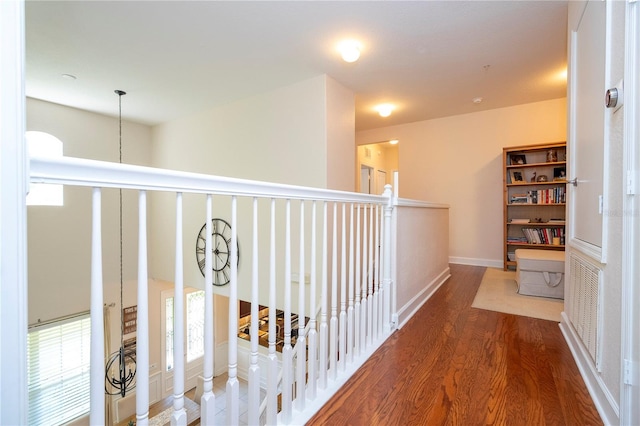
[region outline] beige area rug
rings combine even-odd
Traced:
[[[487,268],[471,307],[482,309],[560,322],[561,318],[561,313],[564,309],[564,301],[560,299],[521,295],[517,293],[517,284],[515,280],[515,271],[504,271],[501,269]]]

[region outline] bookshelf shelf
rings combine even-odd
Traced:
[[[514,251],[518,248],[530,248],[550,250],[564,250],[566,206],[566,142],[542,144],[503,148],[503,160],[504,260],[504,270],[516,267]]]

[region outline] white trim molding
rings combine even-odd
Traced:
[[[581,375],[605,426],[619,424],[619,407],[614,398],[599,375],[587,349],[585,348],[565,312],[562,312],[561,317],[560,328],[571,351]]]

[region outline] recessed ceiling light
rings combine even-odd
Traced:
[[[476,97],[472,99],[473,103],[478,104],[480,104],[483,100],[483,98],[481,97]]]
[[[393,139],[388,142],[392,145],[395,145],[399,143],[399,140],[395,139]]]
[[[61,74],[62,78],[69,80],[76,80],[77,78],[76,76],[69,74]]]
[[[338,48],[342,58],[346,62],[351,63],[357,61],[360,56],[361,43],[356,40],[346,40],[339,43]]]
[[[378,113],[381,117],[388,117],[394,109],[394,105],[390,104],[381,104],[375,107],[375,108]]]

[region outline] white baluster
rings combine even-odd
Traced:
[[[298,335],[296,343],[298,349],[297,356],[297,366],[296,370],[297,376],[296,383],[296,408],[301,411],[305,409],[306,391],[306,354],[307,350],[305,332],[305,266],[305,249],[304,245],[305,241],[304,234],[305,234],[304,201],[300,200],[300,213],[299,270],[299,277],[298,328]]]
[[[376,230],[377,234],[376,238],[377,242],[376,247],[376,291],[378,294],[377,306],[378,304],[378,321],[377,319],[378,330],[377,335],[382,338],[383,332],[383,316],[384,309],[383,304],[384,298],[384,294],[382,282],[384,264],[383,266],[382,250],[384,243],[384,239],[382,217],[381,207],[378,205],[376,208],[376,224],[377,228]]]
[[[276,353],[277,321],[276,314],[276,244],[275,223],[276,219],[275,206],[275,199],[271,199],[270,236],[270,262],[269,285],[269,346],[267,388],[267,424],[274,425],[277,423],[277,413],[278,359]]]
[[[205,312],[204,339],[203,392],[200,403],[201,405],[201,424],[206,425],[210,425],[214,423],[215,413],[216,409],[215,404],[215,396],[213,392],[214,343],[213,339],[214,333],[213,291],[212,254],[212,196],[207,194],[206,203],[206,217],[205,256]]]
[[[259,324],[259,285],[258,278],[259,274],[258,249],[258,199],[253,197],[253,232],[252,271],[252,293],[251,316],[251,328],[250,332],[251,346],[251,353],[248,377],[248,409],[248,424],[256,425],[259,423],[260,393],[260,368],[258,364]]]
[[[350,203],[350,210],[349,241],[349,284],[347,318],[347,359],[349,363],[353,363],[354,343],[354,223],[353,216],[354,212],[353,203]]]
[[[317,389],[317,347],[316,314],[317,310],[316,305],[316,218],[316,201],[314,200],[312,205],[311,232],[310,270],[310,315],[308,339],[308,372],[309,376],[308,383],[308,398],[313,401],[316,397]]]
[[[392,198],[391,185],[385,185],[384,195],[388,197],[388,201],[384,208],[384,231],[383,254],[383,267],[384,274],[383,283],[384,304],[383,317],[383,330],[386,335],[391,331],[391,311],[392,299],[391,295],[392,273],[391,269],[392,259],[392,239],[391,234],[392,212],[393,208],[391,198]]]
[[[373,318],[372,323],[373,331],[372,336],[374,340],[377,340],[379,327],[379,296],[378,292],[379,286],[379,256],[378,258],[379,249],[378,205],[375,205],[375,220],[373,223],[375,238],[375,242],[373,248],[372,264],[373,264],[372,278],[373,284]]]
[[[356,236],[355,281],[354,285],[355,291],[354,320],[354,351],[356,357],[360,355],[361,338],[360,340],[361,330],[361,271],[361,219],[360,206],[358,203],[356,210]]]
[[[286,199],[285,237],[285,277],[284,300],[284,344],[282,352],[283,365],[282,392],[282,419],[285,424],[290,423],[292,412],[292,407],[293,363],[293,353],[291,343],[291,234],[290,230],[291,226],[290,203],[290,199]]]
[[[369,245],[368,252],[368,278],[367,283],[368,285],[367,310],[368,317],[367,322],[367,346],[371,345],[372,341],[373,331],[373,268],[373,229],[375,225],[373,222],[373,204],[369,210],[369,236],[368,241]]]
[[[136,426],[148,426],[149,402],[149,337],[148,290],[147,249],[147,226],[146,191],[139,191],[139,230],[138,253],[137,325],[136,334],[136,348],[137,348],[136,359]]]
[[[229,288],[229,328],[228,333],[229,339],[228,358],[228,378],[226,386],[227,405],[226,406],[226,417],[227,425],[237,425],[239,422],[239,383],[237,377],[237,345],[238,321],[237,272],[238,261],[237,244],[237,197],[232,195],[231,202],[231,245],[230,268],[231,272]]]
[[[105,420],[105,409],[104,396],[105,382],[104,371],[105,367],[103,313],[103,287],[102,254],[101,213],[101,188],[93,188],[92,199],[91,278],[90,309],[91,323],[91,344],[90,361],[92,366],[90,374],[90,424],[103,424]]]
[[[331,309],[330,326],[329,341],[330,355],[329,359],[330,363],[329,371],[331,379],[335,380],[337,377],[337,364],[338,338],[337,334],[338,330],[337,305],[337,222],[337,202],[334,202],[333,215],[332,242],[332,263],[331,302]]]
[[[367,218],[368,220],[367,214],[368,206],[365,204],[363,208],[362,251],[362,281],[360,284],[362,287],[361,310],[360,336],[361,342],[360,342],[363,352],[367,347],[366,343],[367,333],[367,322],[368,298],[367,294],[368,264],[368,247]]]
[[[341,221],[342,225],[341,240],[341,263],[340,296],[339,332],[339,363],[340,371],[344,373],[346,366],[346,344],[347,326],[346,321],[347,317],[346,313],[347,285],[347,281],[346,277],[347,271],[347,266],[346,235],[346,204],[343,202]]]
[[[320,389],[326,389],[327,385],[327,365],[328,343],[328,327],[327,323],[328,297],[328,287],[327,248],[327,202],[323,201],[323,231],[322,254],[322,271],[321,294],[321,316],[320,327],[319,374],[319,385]]]
[[[184,406],[184,378],[185,374],[184,355],[184,305],[183,260],[182,221],[182,193],[176,193],[176,227],[175,231],[176,235],[175,250],[175,283],[174,306],[174,346],[173,350],[175,363],[174,367],[173,386],[173,412],[171,418],[171,426],[185,426],[187,422],[186,413]]]

